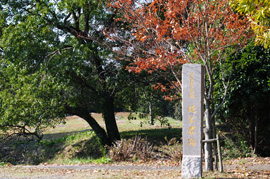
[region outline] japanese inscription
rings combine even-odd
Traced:
[[[190,72],[189,75],[190,88],[189,93],[189,97],[190,99],[194,99],[194,72]],[[190,135],[194,135],[195,126],[189,126],[189,131],[188,146],[193,146],[194,148],[195,144],[195,139]],[[191,104],[193,104],[188,106],[188,110],[190,117],[190,118],[194,119],[193,114],[193,113],[197,113],[195,111],[195,106],[192,102]],[[194,120],[193,122],[195,122]]]

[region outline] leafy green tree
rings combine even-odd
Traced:
[[[39,70],[34,73],[29,73],[27,68],[21,68],[1,58],[0,71],[0,116],[1,114],[0,127],[1,130],[12,134],[28,136],[29,135],[35,135],[38,139],[42,139],[42,130],[49,126],[53,126],[57,123],[62,122],[64,117],[63,109],[63,101],[61,96],[62,86],[58,84],[58,80],[48,75],[41,70]]]
[[[22,78],[14,79],[14,91],[19,88],[27,88],[33,85],[38,89],[43,80],[48,81],[41,76],[38,76],[40,72],[53,79],[49,84],[48,89],[52,90],[47,93],[48,102],[54,99],[53,94],[58,93],[62,97],[56,96],[55,103],[60,105],[60,110],[54,106],[46,102],[40,106],[45,105],[41,111],[44,112],[53,108],[51,112],[55,117],[67,114],[77,115],[84,119],[92,128],[100,139],[103,144],[110,144],[115,140],[121,139],[120,137],[114,113],[115,105],[120,103],[122,94],[121,91],[131,80],[128,75],[129,73],[122,68],[122,62],[115,62],[113,53],[109,50],[107,45],[111,43],[102,33],[105,28],[113,26],[113,14],[108,13],[102,1],[79,0],[75,1],[64,0],[60,1],[38,0],[25,0],[21,1],[11,0],[5,0],[0,2],[1,12],[1,19],[7,19],[4,23],[3,33],[0,41],[3,57],[20,69],[27,69],[27,73],[22,72],[22,76],[29,75],[29,82],[17,87],[15,83]],[[91,112],[99,112],[103,114],[106,129],[102,128],[91,115]],[[43,79],[32,84],[31,83],[34,78]],[[7,111],[7,107],[3,107],[1,111]],[[56,87],[61,87],[60,93]],[[16,95],[21,98],[21,92]],[[31,95],[38,95],[34,91]],[[6,105],[10,101],[3,101]],[[25,103],[27,99],[21,99]],[[19,115],[14,115],[15,119]],[[42,94],[39,90],[37,93]]]
[[[231,86],[229,89],[227,98],[224,105],[219,113],[218,118],[231,124],[233,127],[249,145],[254,154],[260,154],[269,155],[270,151],[270,142],[267,137],[270,133],[270,114],[269,110],[270,102],[270,49],[265,49],[261,46],[254,46],[254,43],[251,43],[235,57],[235,61],[233,56],[226,61],[230,67],[233,62],[233,71],[231,79]],[[216,77],[216,84],[215,88],[219,89],[221,86],[218,75]],[[220,94],[215,95],[219,96]]]
[[[231,6],[239,12],[245,14],[249,19],[252,22],[251,25],[256,35],[256,44],[258,45],[262,45],[266,48],[270,48],[270,12],[270,1],[268,0],[259,0],[261,1],[253,0],[231,0]]]

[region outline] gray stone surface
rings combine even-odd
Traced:
[[[193,178],[201,177],[201,173],[198,177],[198,171],[202,171],[202,165],[201,161],[202,153],[202,134],[203,108],[203,90],[204,92],[203,66],[199,64],[183,64],[182,79],[182,105],[183,127],[182,131],[183,141],[183,156],[186,157],[187,163],[183,161],[182,166],[182,170],[183,176],[187,176]],[[192,170],[194,174],[192,176]]]
[[[202,165],[202,160],[201,156],[183,156],[182,163],[182,178],[201,178],[202,174],[202,170],[201,163]]]
[[[196,64],[184,64],[183,67],[183,72],[182,76],[183,80],[182,99],[182,104],[183,126],[183,155],[201,155],[202,147],[202,130],[203,108],[203,69],[202,65]]]

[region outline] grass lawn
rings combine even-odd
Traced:
[[[106,164],[113,165],[133,165],[138,166],[142,165],[157,166],[164,165],[177,166],[181,166],[181,161],[170,158],[170,154],[180,156],[182,149],[173,144],[167,142],[173,138],[181,142],[182,125],[181,121],[177,121],[168,117],[166,125],[161,126],[160,122],[156,120],[155,125],[149,125],[146,119],[140,119],[137,114],[133,114],[133,120],[128,120],[129,113],[121,113],[116,113],[116,119],[120,132],[121,138],[128,140],[137,136],[144,138],[153,144],[154,148],[153,152],[155,157],[147,160],[134,159],[126,161],[115,162],[104,153],[104,148],[100,147],[97,137],[85,121],[76,116],[70,116],[66,118],[65,124],[59,124],[53,128],[49,128],[44,131],[44,138],[38,143],[34,141],[19,140],[15,140],[2,144],[0,156],[0,177],[11,176],[17,178],[24,177],[37,177],[44,176],[45,178],[54,175],[59,177],[84,178],[165,178],[181,178],[181,171],[167,171],[157,170],[153,171],[137,170],[78,170],[69,170],[65,169],[61,170],[37,169],[23,168],[23,165],[64,165],[91,164],[102,165]],[[265,178],[270,177],[270,171],[251,171],[240,167],[223,173],[215,172],[204,172],[203,176],[207,178],[219,178],[258,177]],[[266,160],[263,158],[255,159],[228,159],[224,161],[225,165],[231,164],[236,166],[259,164],[270,164],[270,159]],[[97,120],[100,125],[104,127],[104,123],[101,114],[92,113],[92,116]],[[17,167],[9,167],[15,165]]]

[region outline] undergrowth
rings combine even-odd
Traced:
[[[151,158],[153,150],[153,144],[152,144],[143,138],[136,136],[135,138],[131,139],[123,139],[115,142],[112,147],[109,148],[109,152],[108,153],[110,158],[115,161],[138,160],[136,159],[145,160]]]
[[[113,146],[109,148],[108,156],[114,161],[132,161],[141,160],[146,161],[152,159],[154,160],[159,159],[167,159],[179,162],[182,158],[182,146],[176,138],[171,138],[173,139],[168,140],[165,137],[166,143],[162,143],[158,146],[155,145],[147,140],[147,138],[143,138],[139,136],[135,136],[134,138],[128,139],[123,139],[115,142]]]
[[[251,157],[252,152],[248,146],[247,142],[242,139],[239,135],[235,135],[228,137],[227,138],[224,134],[223,138],[224,137],[222,149],[222,154],[224,159],[241,158],[247,157]]]
[[[4,163],[8,162],[14,164],[33,164],[62,162],[73,163],[92,163],[96,160],[102,161],[102,157],[106,156],[103,146],[102,148],[97,137],[93,131],[85,131],[87,132],[75,133],[71,135],[58,138],[50,139],[45,139],[40,141],[34,140],[30,141],[24,138],[10,140],[5,142],[0,149],[0,162]]]
[[[157,159],[180,160],[182,155],[181,152],[181,144],[175,139],[170,139],[174,130],[170,130],[161,130],[158,133],[151,130],[149,131],[154,133],[148,137],[135,135],[137,137],[131,137],[133,133],[129,134],[127,139],[123,139],[115,142],[113,146],[105,149],[100,143],[98,138],[93,131],[88,131],[75,133],[62,137],[48,139],[44,139],[40,141],[34,140],[27,140],[24,138],[15,138],[5,142],[0,149],[0,165],[5,165],[6,163],[10,163],[14,165],[23,164],[36,165],[42,163],[74,164],[101,163],[108,163],[122,161],[129,161],[144,160],[142,161]],[[163,135],[168,135],[170,140],[167,140],[167,136],[165,138],[159,133],[163,131]],[[154,134],[159,134],[159,138],[161,142],[157,143],[157,136]]]

